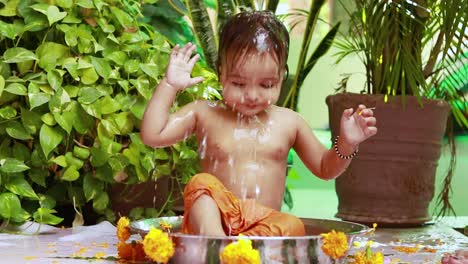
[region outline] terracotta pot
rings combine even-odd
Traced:
[[[341,176],[336,179],[335,187],[339,202],[337,217],[346,220],[368,224],[375,223],[386,226],[410,226],[421,225],[432,218],[428,213],[428,206],[434,195],[435,177],[437,167],[441,152],[441,142],[445,132],[449,110],[449,106],[445,101],[424,99],[422,108],[415,97],[406,96],[406,104],[403,108],[400,96],[393,97],[385,104],[383,95],[366,95],[345,93],[326,97],[326,102],[329,108],[329,120],[333,139],[340,132],[340,119],[344,109],[364,104],[368,107],[376,107],[374,113],[377,119],[378,134],[359,145],[359,154],[354,158],[349,167]]]
[[[110,187],[109,194],[113,210],[117,216],[128,216],[130,211],[135,207],[154,208],[159,209],[163,207],[167,199],[172,187],[173,190],[172,195],[171,195],[173,202],[172,210],[177,214],[183,213],[183,197],[181,191],[183,192],[183,186],[176,186],[177,182],[169,177],[163,177],[156,180],[137,184],[128,184],[118,183],[114,184]]]

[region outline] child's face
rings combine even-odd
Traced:
[[[239,63],[235,64],[228,72],[221,67],[220,72],[221,74],[220,79],[223,86],[223,95],[225,103],[234,110],[246,116],[253,116],[266,109],[277,101],[279,96],[282,82],[282,76],[277,61],[267,52],[262,54],[247,54]]]

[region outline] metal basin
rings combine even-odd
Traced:
[[[249,236],[248,239],[252,240],[254,248],[259,251],[262,263],[274,264],[285,263],[294,263],[301,264],[318,263],[322,264],[329,263],[346,263],[346,256],[341,260],[335,261],[323,253],[321,249],[322,241],[320,234],[328,232],[332,230],[343,232],[347,234],[349,246],[356,236],[366,234],[370,230],[367,226],[350,222],[320,219],[300,218],[304,223],[306,230],[306,236],[294,237],[265,237]],[[160,229],[160,222],[163,221],[172,225],[170,236],[171,236],[176,246],[176,251],[170,263],[185,264],[185,263],[198,264],[202,264],[206,263],[211,264],[220,263],[219,256],[225,246],[240,238],[236,236],[228,236],[224,237],[214,236],[204,236],[183,234],[179,232],[182,222],[182,217],[173,216],[175,217],[164,217],[148,219],[132,222],[130,226],[132,233],[138,233],[143,237],[149,232],[151,225]]]

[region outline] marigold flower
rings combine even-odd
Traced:
[[[141,241],[132,241],[132,243],[126,243],[122,241],[119,241],[117,245],[118,255],[120,259],[131,261],[145,261],[146,256]]]
[[[149,257],[154,261],[161,263],[167,263],[174,254],[175,252],[174,244],[168,234],[159,229],[151,227],[150,231],[145,237],[143,241],[143,248],[145,253]]]
[[[346,253],[348,249],[348,243],[347,236],[342,232],[337,232],[333,230],[328,233],[321,234],[322,238],[323,238],[322,251],[333,259],[338,259],[344,256]]]
[[[394,246],[393,249],[400,252],[407,253],[415,253],[419,251],[421,247],[421,245],[417,244],[419,245],[413,246]]]
[[[165,221],[160,221],[160,227],[163,231],[168,232],[171,230],[172,226],[171,224]]]
[[[129,219],[126,217],[120,217],[117,223],[117,236],[119,240],[120,241],[124,241],[128,240],[131,234],[130,233],[129,225],[130,223]]]
[[[384,257],[382,253],[380,252],[372,253],[369,255],[363,252],[364,251],[358,251],[354,256],[354,264],[383,264],[384,262]]]
[[[261,263],[259,251],[252,247],[252,241],[246,238],[242,238],[234,242],[231,243],[225,247],[220,255],[220,258],[223,264],[259,264]]]
[[[380,252],[372,252],[371,247],[371,246],[373,242],[369,240],[366,244],[366,248],[365,251],[359,251],[355,253],[354,258],[354,264],[383,264],[384,262],[384,257],[382,253]]]
[[[104,252],[100,251],[98,252],[94,255],[94,259],[95,258],[99,259],[105,257],[106,255]]]

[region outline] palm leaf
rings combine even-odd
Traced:
[[[190,19],[192,22],[195,35],[202,48],[208,66],[213,69],[216,69],[217,53],[217,40],[215,36],[209,16],[205,5],[204,0],[185,0],[186,5]]]
[[[277,8],[279,3],[279,0],[267,0],[266,9],[272,11],[270,12],[276,13]]]
[[[317,62],[320,58],[326,54],[332,45],[338,31],[340,24],[341,23],[337,23],[326,35],[321,41],[312,54],[306,64],[304,68],[299,74],[301,75],[298,79],[297,87],[301,87],[306,77]]]
[[[314,0],[310,7],[308,18],[305,31],[298,62],[296,72],[297,73],[288,93],[283,104],[283,106],[287,107],[291,109],[296,109],[298,92],[299,88],[298,83],[299,77],[301,72],[305,66],[305,62],[313,33],[319,13],[325,2],[325,0]]]
[[[217,6],[217,18],[216,27],[219,31],[224,24],[227,19],[236,13],[236,6],[235,6],[233,1],[231,0],[219,0]]]
[[[251,10],[255,10],[255,1],[253,0],[236,0],[236,2],[237,6],[243,9]]]

